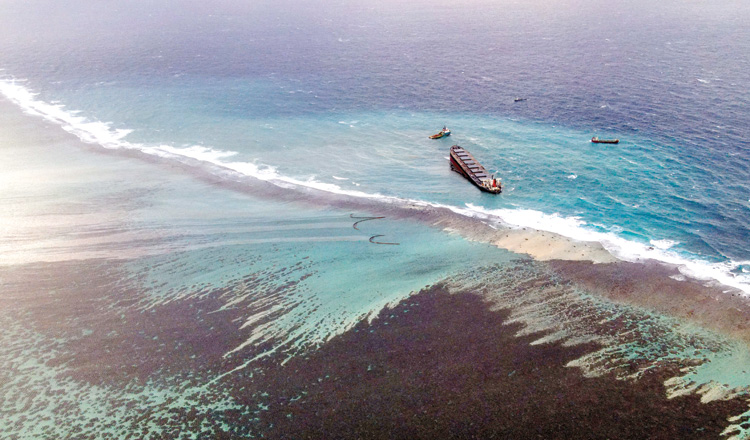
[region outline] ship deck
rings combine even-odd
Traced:
[[[502,188],[490,186],[490,176],[486,169],[474,158],[474,156],[462,147],[455,145],[450,148],[450,157],[452,169],[462,175],[473,183],[482,190],[493,193],[500,193]]]

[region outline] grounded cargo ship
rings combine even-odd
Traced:
[[[493,176],[491,177],[483,166],[477,162],[475,158],[466,150],[458,145],[455,145],[450,148],[450,155],[451,169],[462,175],[473,183],[481,190],[495,194],[500,193],[502,190],[500,181]]]

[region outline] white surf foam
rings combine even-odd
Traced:
[[[623,238],[611,232],[600,232],[578,217],[566,217],[555,214],[546,214],[540,211],[521,209],[499,209],[491,210],[468,204],[464,215],[470,215],[490,221],[496,221],[513,228],[526,227],[555,233],[579,241],[601,243],[606,250],[619,259],[632,262],[642,262],[649,259],[676,266],[682,274],[698,280],[713,281],[739,290],[750,296],[750,276],[745,273],[736,274],[736,268],[746,266],[750,261],[736,261],[712,262],[690,257],[669,249],[678,243],[671,240],[652,240],[648,245]]]
[[[656,248],[665,250],[671,248],[677,244],[679,243],[677,242],[672,240],[664,239],[662,240],[650,240],[651,245]]]
[[[114,129],[107,123],[89,120],[82,116],[77,116],[78,112],[66,110],[62,104],[49,103],[36,99],[36,94],[32,92],[21,84],[24,80],[0,80],[0,92],[12,102],[18,105],[28,114],[39,116],[51,122],[58,124],[65,130],[75,135],[83,141],[89,143],[95,143],[107,148],[122,148],[128,146],[122,140],[131,130]]]
[[[147,154],[164,158],[188,158],[218,166],[248,176],[282,185],[287,184],[307,187],[333,193],[363,198],[383,199],[381,195],[343,189],[335,184],[320,182],[312,178],[301,180],[282,175],[272,166],[247,162],[235,162],[226,160],[238,154],[236,152],[220,150],[198,145],[179,147],[168,145],[152,145],[130,142],[124,138],[133,130],[113,129],[111,123],[96,121],[79,115],[78,111],[66,109],[63,104],[53,104],[37,99],[37,94],[24,86],[24,80],[12,79],[1,79],[0,84],[0,93],[21,108],[25,113],[40,117],[58,125],[84,142],[99,145],[105,148],[137,150]]]
[[[515,228],[525,227],[551,232],[579,241],[597,241],[616,257],[623,260],[636,262],[651,259],[677,266],[683,275],[702,280],[712,280],[740,290],[750,295],[750,274],[743,271],[737,273],[736,268],[750,265],[750,261],[730,261],[715,263],[688,257],[669,250],[676,243],[669,240],[652,240],[650,244],[643,244],[625,239],[612,232],[599,232],[578,217],[567,217],[526,209],[487,209],[483,207],[468,205],[464,208],[419,200],[401,198],[354,190],[344,189],[337,185],[318,181],[313,178],[302,180],[282,175],[273,166],[244,162],[226,161],[238,154],[234,152],[218,150],[203,146],[176,147],[168,145],[153,146],[129,142],[124,139],[132,130],[115,129],[108,123],[89,120],[75,111],[67,110],[62,104],[52,104],[36,99],[36,95],[23,85],[23,80],[5,79],[0,81],[0,93],[23,109],[26,113],[38,116],[57,124],[83,141],[111,149],[130,149],[165,158],[188,158],[213,165],[284,187],[307,187],[330,193],[396,204],[405,204],[428,207],[445,208],[462,215]]]

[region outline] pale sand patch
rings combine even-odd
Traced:
[[[609,263],[619,261],[598,242],[584,242],[575,240],[556,234],[527,228],[522,229],[510,229],[496,232],[497,237],[491,241],[493,245],[518,253],[526,254],[537,260],[543,261],[556,260],[589,261],[596,263]]]
[[[447,231],[459,234],[471,240],[488,243],[500,248],[521,254],[525,254],[538,261],[564,260],[571,261],[590,261],[594,263],[611,263],[621,261],[615,257],[598,242],[594,241],[580,241],[551,232],[529,228],[514,228],[499,226],[492,226],[482,221],[453,213],[449,213],[442,209],[426,209],[422,207],[414,207],[413,209],[421,210],[423,214],[420,219]]]
[[[682,318],[735,339],[739,339],[750,345],[750,300],[739,292],[714,283],[687,278],[680,280],[673,277],[678,272],[677,268],[654,262],[644,262],[640,263],[622,262],[611,264],[591,264],[590,262],[557,260],[549,264],[562,278],[580,286],[590,293],[624,303],[631,304],[671,316]]]

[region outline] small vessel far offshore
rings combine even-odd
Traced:
[[[451,132],[445,125],[442,130],[436,134],[429,136],[430,139],[438,139],[452,135],[451,134]]]
[[[458,145],[455,145],[450,148],[450,157],[451,169],[462,175],[469,180],[481,190],[491,193],[496,194],[502,192],[501,182],[493,176],[491,177],[483,166],[477,162],[475,158],[466,150]]]
[[[592,137],[591,142],[594,143],[598,143],[615,144],[619,143],[619,139],[601,139],[597,137]]]

